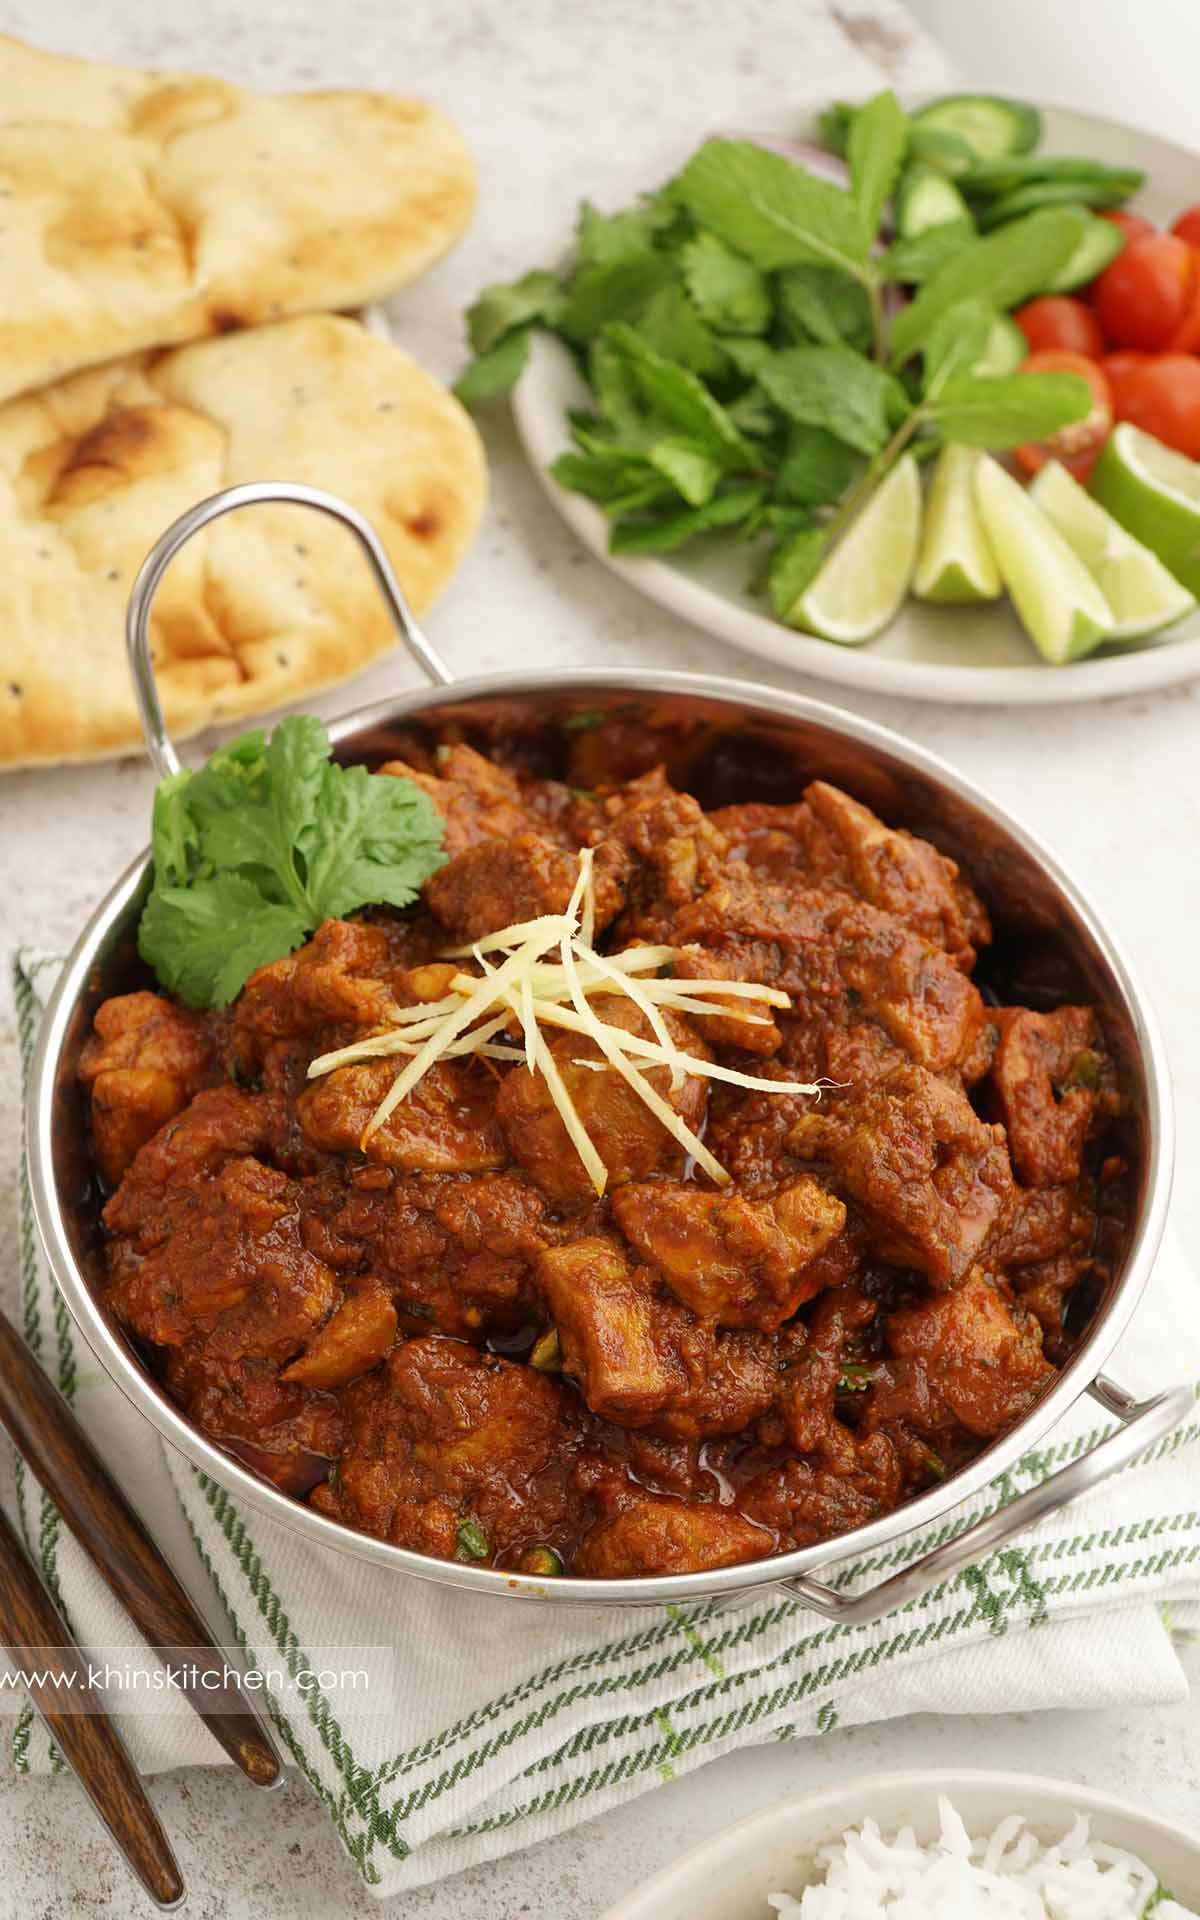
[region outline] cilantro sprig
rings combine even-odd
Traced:
[[[466,318],[475,359],[456,388],[472,406],[511,385],[525,365],[532,330],[545,327],[567,342],[590,386],[593,405],[570,416],[574,447],[554,464],[557,480],[594,500],[612,520],[611,548],[622,554],[670,553],[699,536],[720,533],[758,545],[754,579],[783,619],[904,449],[927,455],[949,440],[999,450],[1048,436],[1090,409],[1088,386],[1071,375],[977,372],[997,314],[1052,286],[1092,218],[1083,206],[1043,205],[981,233],[971,215],[887,245],[886,210],[907,165],[970,165],[970,150],[950,137],[947,155],[886,91],[829,121],[848,166],[845,188],[750,140],[708,139],[668,183],[615,215],[581,207],[575,263],[565,275],[534,269],[511,285],[486,287]],[[992,191],[992,175],[977,167],[965,176],[965,192]],[[892,289],[901,282],[916,291],[897,308]],[[1007,193],[1015,176],[1011,168],[995,175]]]
[[[429,797],[411,781],[335,765],[325,727],[312,716],[292,716],[281,721],[268,740],[261,730],[249,732],[216,751],[202,769],[183,771],[159,783],[153,810],[153,886],[139,925],[138,950],[163,985],[192,1008],[221,1007],[233,999],[255,969],[292,951],[327,918],[342,917],[369,903],[407,907],[425,880],[443,863],[441,818]]]

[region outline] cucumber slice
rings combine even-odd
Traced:
[[[912,165],[906,169],[897,191],[896,204],[897,225],[901,237],[910,239],[933,228],[971,217],[965,202],[952,181],[934,168],[922,165]]]
[[[1090,218],[1074,250],[1046,289],[1050,292],[1068,292],[1095,279],[1115,258],[1125,244],[1125,236],[1113,222],[1097,218]]]
[[[973,148],[959,136],[933,126],[919,126],[910,121],[908,144],[908,156],[911,161],[926,163],[945,175],[955,178],[969,173],[981,164]]]
[[[1019,326],[1006,314],[998,314],[993,322],[984,351],[971,370],[978,377],[993,377],[1006,375],[1016,371],[1028,355],[1028,343]]]
[[[1023,102],[999,96],[959,94],[937,99],[912,117],[915,127],[929,127],[954,135],[965,141],[981,159],[992,159],[1031,151],[1039,142],[1042,129],[1041,116],[1035,108]]]
[[[1032,182],[997,198],[980,211],[979,220],[980,230],[987,231],[1045,207],[1078,206],[1089,208],[1102,208],[1119,205],[1130,196],[1133,188],[1108,182],[1075,180],[1067,181],[1042,180]]]

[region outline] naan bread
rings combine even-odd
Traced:
[[[0,399],[132,350],[190,340],[311,310],[357,307],[415,278],[446,252],[467,224],[475,198],[470,155],[452,123],[423,101],[362,92],[258,96],[214,77],[140,72],[46,54],[0,37]]]
[[[356,504],[380,533],[415,611],[428,607],[467,550],[487,492],[480,437],[460,404],[401,350],[350,320],[323,314],[112,363],[0,406],[0,765],[97,758],[134,747],[142,740],[124,651],[124,616],[131,583],[150,546],[175,517],[206,495],[237,481],[276,479],[319,485]],[[396,643],[396,634],[358,546],[349,531],[312,509],[265,505],[239,509],[194,538],[174,562],[158,592],[151,632],[158,679],[171,729],[177,736],[291,701],[353,674]]]

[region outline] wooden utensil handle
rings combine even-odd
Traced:
[[[255,1786],[272,1787],[282,1779],[281,1763],[264,1728],[212,1642],[210,1632],[142,1522],[110,1474],[74,1414],[44,1374],[9,1320],[0,1312],[0,1418],[18,1450],[145,1639],[173,1664],[186,1654],[180,1688],[220,1744]]]
[[[59,1749],[146,1891],[162,1907],[176,1906],[184,1897],[184,1882],[169,1843],[119,1735],[104,1710],[102,1697],[90,1683],[86,1663],[6,1516],[0,1510],[0,1640],[22,1672],[30,1700],[47,1725]]]

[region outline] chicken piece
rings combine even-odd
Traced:
[[[329,1463],[340,1453],[343,1435],[341,1413],[334,1395],[281,1380],[276,1361],[253,1356],[216,1362],[200,1343],[165,1350],[164,1378],[171,1393],[203,1431],[259,1475],[285,1491],[303,1497],[328,1475]]]
[[[581,1497],[570,1485],[570,1466],[580,1438],[580,1423],[568,1391],[546,1375],[450,1339],[430,1335],[394,1348],[381,1368],[352,1385],[343,1396],[346,1435],[337,1481],[315,1491],[312,1504],[349,1525],[416,1551],[498,1564],[527,1544],[559,1542],[576,1527]]]
[[[870,904],[895,915],[918,934],[947,953],[964,972],[970,972],[978,949],[991,941],[991,929],[986,911],[955,863],[923,839],[885,826],[869,809],[837,788],[819,780],[807,787],[804,797],[809,813],[805,840],[806,862],[819,884],[839,884]]]
[[[467,848],[489,842],[504,842],[539,825],[530,791],[531,784],[463,743],[437,749],[437,774],[421,771],[400,760],[388,762],[377,769],[381,774],[407,778],[420,787],[433,801],[445,823],[443,850],[451,862]]]
[[[766,1557],[775,1549],[773,1535],[727,1506],[685,1500],[644,1490],[603,1468],[590,1476],[593,1495],[601,1515],[585,1535],[576,1553],[573,1571],[582,1577],[611,1578],[704,1571]]]
[[[898,1309],[888,1316],[884,1330],[889,1351],[900,1359],[918,1362],[925,1373],[932,1393],[962,1426],[975,1436],[990,1437],[1007,1429],[1027,1411],[1055,1372],[1042,1353],[1040,1328],[1033,1316],[1011,1307],[995,1284],[976,1266],[958,1288],[915,1306]]]
[[[193,1205],[193,1188],[217,1172],[226,1161],[250,1155],[272,1157],[288,1124],[283,1104],[277,1096],[251,1093],[227,1083],[204,1090],[140,1149],[117,1190],[104,1208],[104,1223],[113,1235],[126,1236],[139,1253],[159,1244]]]
[[[727,839],[730,859],[745,863],[760,878],[773,883],[806,883],[809,870],[805,841],[813,816],[803,801],[782,805],[759,802],[739,803],[713,811],[708,817],[712,824]]]
[[[1070,1342],[1066,1335],[1064,1322],[1071,1295],[1081,1282],[1093,1275],[1104,1281],[1104,1269],[1092,1258],[1078,1253],[1065,1252],[1014,1270],[1008,1278],[1021,1310],[1033,1315],[1042,1330],[1043,1349],[1052,1362],[1060,1365],[1069,1353]]]
[[[156,993],[142,991],[108,999],[97,1009],[93,1032],[81,1049],[79,1077],[90,1089],[92,1132],[96,1158],[104,1178],[115,1188],[139,1149],[169,1120],[182,1111],[194,1094],[213,1076],[214,1050],[209,1026],[201,1015],[189,1012]]]
[[[298,1036],[313,1036],[328,1028],[369,1029],[386,1024],[396,1005],[387,977],[394,963],[389,937],[382,928],[357,921],[331,920],[324,922],[311,941],[284,958],[259,968],[251,975],[236,1004],[233,1019],[235,1054],[249,1068],[261,1062],[272,1043]]]
[[[996,1010],[992,1017],[999,1030],[999,1044],[992,1067],[992,1082],[1007,1131],[1013,1164],[1021,1180],[1029,1187],[1040,1188],[1072,1182],[1080,1176],[1083,1147],[1096,1117],[1116,1110],[1111,1070],[1100,1045],[1098,1023],[1091,1008],[1067,1005],[1047,1014],[1020,1008]]]
[[[639,1425],[667,1404],[680,1377],[674,1354],[660,1349],[654,1312],[655,1286],[652,1274],[631,1269],[622,1249],[613,1241],[594,1236],[544,1250],[536,1269],[561,1341],[564,1370],[577,1379],[590,1410],[619,1424]]]
[[[343,1386],[380,1362],[396,1340],[398,1315],[387,1292],[376,1283],[361,1290],[350,1293],[309,1342],[304,1352],[283,1371],[282,1380],[316,1388],[329,1389]]]
[[[231,1160],[187,1194],[189,1204],[159,1241],[140,1256],[124,1241],[112,1248],[108,1301],[122,1322],[146,1342],[169,1347],[202,1343],[207,1359],[218,1363],[253,1356],[283,1361],[291,1357],[329,1316],[338,1300],[333,1272],[303,1246],[295,1185],[285,1175],[249,1157]]]
[[[820,780],[809,785],[801,802],[777,806],[753,803],[722,809],[709,818],[729,839],[731,855],[766,880],[825,888],[835,887],[896,916],[913,931],[947,953],[963,971],[970,971],[978,948],[991,939],[986,911],[953,862],[925,841],[906,832],[887,828],[871,810],[836,787]]]
[[[759,1333],[721,1333],[679,1304],[664,1288],[653,1269],[632,1267],[623,1250],[610,1240],[594,1236],[543,1252],[538,1264],[539,1277],[561,1338],[564,1370],[576,1377],[589,1409],[621,1426],[644,1428],[663,1438],[682,1441],[741,1431],[770,1405],[778,1383],[775,1344]]]
[[[504,1165],[509,1155],[495,1116],[494,1082],[482,1067],[451,1060],[437,1061],[363,1145],[362,1138],[369,1121],[394,1082],[403,1062],[382,1058],[336,1069],[312,1082],[296,1103],[296,1114],[307,1142],[328,1153],[363,1152],[371,1162],[415,1172],[479,1172]]]
[[[584,1036],[565,1032],[549,1047],[569,1096],[608,1173],[608,1190],[659,1171],[681,1171],[685,1153],[633,1088],[609,1065],[599,1071],[577,1062],[604,1059],[594,1042]],[[566,1207],[586,1203],[596,1198],[588,1174],[569,1137],[542,1073],[519,1067],[507,1073],[494,1108],[511,1152],[548,1199]],[[702,1128],[707,1098],[706,1083],[697,1075],[685,1074],[679,1087],[672,1090],[667,1066],[652,1066],[645,1077],[694,1132]],[[614,995],[603,997],[597,1012],[606,1024],[652,1039],[644,1014],[630,1001]],[[663,1016],[673,1042],[693,1057],[708,1058],[706,1046],[681,1017],[668,1013]]]
[[[783,1037],[768,1008],[762,1003],[731,995],[727,997],[713,995],[704,997],[714,1008],[713,1014],[690,1017],[697,1019],[707,1041],[715,1047],[739,1050],[767,1058],[779,1051]],[[681,981],[738,977],[729,957],[701,948],[677,949],[673,967],[673,975]]]
[[[1046,1261],[1070,1251],[1090,1249],[1096,1233],[1096,1216],[1090,1193],[1083,1182],[1069,1185],[1016,1190],[1014,1207],[1005,1216],[986,1242],[984,1264],[989,1272],[1001,1273]]]
[[[544,1313],[532,1266],[546,1240],[541,1224],[546,1202],[518,1176],[497,1173],[468,1177],[422,1174],[397,1178],[389,1169],[373,1166],[356,1170],[349,1183],[306,1201],[305,1242],[339,1272],[371,1274],[386,1288],[403,1323],[412,1332],[440,1331],[473,1340],[490,1333],[512,1333],[535,1322]]]
[[[808,1264],[840,1231],[846,1220],[846,1208],[811,1179],[801,1178],[782,1188],[772,1199],[754,1203],[733,1190],[724,1194],[666,1182],[628,1183],[613,1194],[613,1211],[623,1234],[644,1258],[658,1269],[673,1292],[698,1315],[722,1325],[774,1330],[793,1315],[809,1294],[805,1281]]]
[[[654,941],[670,939],[675,912],[718,880],[727,854],[726,842],[692,796],[675,791],[659,766],[602,800],[605,823],[600,848],[614,843],[632,863],[626,882],[627,905],[617,930],[621,946],[638,937]]]
[[[895,1049],[934,1072],[941,1072],[973,1057],[987,1021],[979,992],[944,952],[910,930],[895,916],[838,892],[805,891],[761,882],[734,865],[720,882],[675,916],[674,937],[681,944],[696,942],[728,957],[738,977],[760,981],[784,990],[792,997],[794,1018],[818,1041],[863,1022],[875,1022]],[[895,1058],[886,1050],[879,1064],[885,1072]]]
[[[468,847],[432,876],[424,888],[424,901],[456,940],[466,943],[510,925],[565,911],[579,875],[579,856],[535,832],[524,831],[507,840],[491,840]],[[620,910],[624,896],[620,878],[625,864],[616,848],[601,846],[593,865],[596,931],[602,931]]]
[[[846,1459],[835,1468],[805,1459],[791,1459],[764,1470],[741,1486],[736,1502],[737,1510],[756,1525],[770,1529],[777,1542],[776,1551],[789,1551],[830,1539],[864,1525],[895,1507],[903,1491],[900,1461],[892,1442],[882,1433],[859,1438],[849,1435]]]
[[[828,1161],[837,1185],[854,1198],[866,1221],[875,1253],[890,1263],[917,1267],[938,1288],[951,1287],[965,1275],[992,1230],[1014,1202],[1015,1191],[1002,1129],[979,1121],[961,1089],[918,1067],[906,1067],[796,1121],[788,1138],[789,1150],[799,1158]]]

